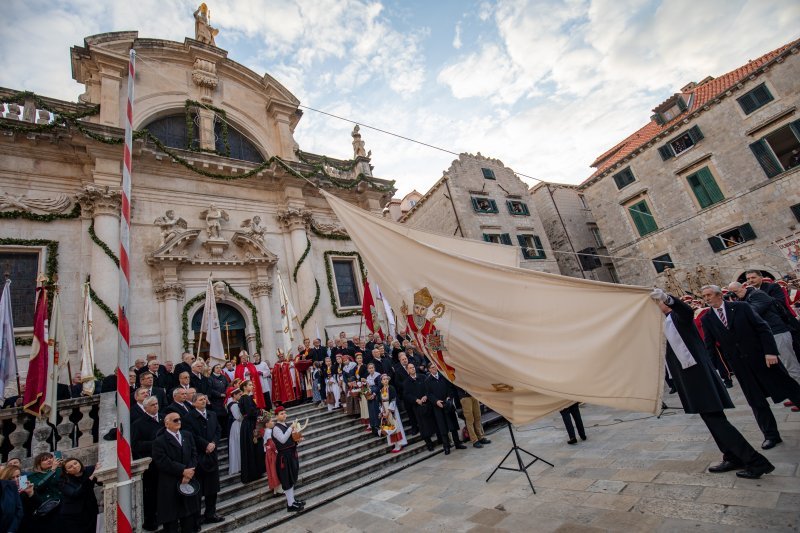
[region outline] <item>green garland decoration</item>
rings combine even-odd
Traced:
[[[81,208],[79,203],[75,203],[72,209],[69,213],[51,214],[36,214],[25,211],[10,211],[0,212],[0,219],[24,219],[39,222],[51,222],[55,220],[66,219],[73,219],[79,217],[81,213]]]
[[[378,184],[373,177],[360,172],[353,180],[343,180],[330,175],[322,164],[308,163],[314,170],[307,172],[301,172],[293,168],[278,156],[274,156],[243,174],[231,175],[212,172],[199,168],[165,145],[147,130],[133,131],[133,139],[143,139],[154,144],[159,150],[190,171],[209,178],[228,181],[247,179],[275,165],[292,175],[301,179],[324,178],[335,187],[348,190],[358,187],[362,182],[379,192],[394,192],[395,179],[386,186]],[[78,113],[64,113],[55,111],[46,106],[42,100],[31,93],[24,92],[7,99],[7,103],[23,100],[25,96],[33,96],[37,106],[56,114],[56,119],[49,124],[21,126],[19,122],[4,120],[0,122],[0,130],[8,130],[16,132],[46,132],[58,127],[73,127],[86,136],[98,142],[112,145],[123,144],[124,137],[114,137],[96,133],[88,129],[78,119],[95,114],[100,110],[98,105]],[[226,145],[226,152],[230,153],[227,143],[226,126],[223,122],[223,141]],[[217,111],[213,106],[201,105]],[[198,148],[190,151],[203,151]],[[322,161],[328,161],[324,156]]]
[[[251,311],[256,340],[256,348],[258,352],[263,351],[263,346],[258,318],[258,312],[256,307],[248,298],[237,291],[226,281],[222,280],[231,295],[245,304]],[[201,292],[194,297],[187,301],[182,310],[182,332],[183,346],[184,350],[189,350],[188,334],[189,328],[188,311],[194,304],[205,299],[205,292]]]
[[[309,321],[315,310],[318,305],[320,297],[321,292],[319,284],[316,278],[314,278],[316,292],[314,301],[312,305],[307,313],[303,318],[300,323],[301,329],[305,327],[306,323]]]
[[[357,161],[353,160],[348,164],[342,164],[331,162],[326,155],[321,156],[321,164],[311,160],[307,157],[306,153],[301,150],[296,150],[295,152],[301,162],[313,167],[319,167],[320,170],[326,165],[341,171],[351,171],[357,166]]]
[[[322,231],[312,222],[310,225],[311,232],[318,237],[326,239],[335,240],[348,241],[352,239],[347,235],[328,233]]]
[[[112,324],[116,327],[118,326],[118,318],[116,314],[99,296],[93,289],[90,282],[90,278],[91,277],[87,276],[87,282],[89,282],[89,292],[90,298],[103,312],[107,317]]]
[[[330,295],[331,306],[336,317],[343,318],[360,315],[363,313],[360,309],[343,312],[339,312],[337,306],[333,280],[333,275],[331,263],[329,259],[331,255],[351,257],[356,257],[358,261],[360,271],[362,275],[362,279],[367,279],[367,271],[359,253],[354,251],[341,251],[329,250],[324,252],[324,257],[326,268],[327,281]]]
[[[89,235],[92,241],[101,248],[106,255],[113,261],[115,265],[119,268],[120,264],[119,259],[110,247],[104,242],[99,238],[94,230],[94,220],[93,218],[90,224],[88,230]]]
[[[293,274],[293,279],[296,283],[299,269],[301,265],[304,261],[308,255],[311,249],[311,245],[310,240],[307,235],[307,242],[306,247],[304,251],[294,269]]]

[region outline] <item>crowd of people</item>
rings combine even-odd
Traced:
[[[796,291],[763,277],[760,271],[750,270],[745,273],[747,283],[731,282],[726,289],[712,284],[701,288],[701,300],[693,295],[672,296],[657,288],[650,294],[665,315],[664,330],[667,341],[666,374],[671,393],[678,392],[685,413],[699,413],[723,455],[722,462],[709,468],[713,474],[737,470],[737,477],[754,480],[773,471],[775,467],[765,456],[755,450],[726,418],[723,410],[734,406],[727,391],[736,379],[763,435],[762,450],[769,450],[783,442],[768,398],[777,403],[782,402],[793,411],[800,411],[800,360],[800,327],[794,307],[799,301]]]

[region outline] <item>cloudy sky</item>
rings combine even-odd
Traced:
[[[645,123],[656,105],[690,81],[725,72],[800,36],[800,2],[789,0],[516,0],[489,2],[461,0],[211,0],[212,24],[220,28],[217,45],[229,51],[229,57],[259,72],[269,72],[307,105],[457,152],[478,152],[499,159],[518,172],[549,181],[578,183],[591,174],[590,164],[595,157]],[[138,30],[139,36],[178,40],[194,35],[192,13],[199,3],[182,0],[139,0],[132,2],[85,0],[6,0],[0,24],[0,86],[73,100],[84,90],[70,78],[69,46],[82,43],[85,35],[122,30]],[[447,169],[455,156],[362,128],[377,176],[396,180],[401,196],[415,188],[423,193]],[[351,124],[306,110],[295,136],[303,150],[344,158],[352,157]]]

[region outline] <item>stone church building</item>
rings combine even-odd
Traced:
[[[120,191],[129,50],[136,50],[132,191],[131,272],[131,361],[153,351],[163,360],[178,361],[183,350],[194,351],[209,275],[214,279],[225,348],[236,355],[241,347],[273,359],[283,334],[278,274],[298,317],[292,328],[295,346],[307,337],[359,332],[362,282],[366,267],[317,188],[321,187],[377,214],[394,194],[393,182],[375,177],[358,128],[343,143],[353,143],[353,159],[340,160],[302,151],[292,135],[302,115],[298,99],[269,74],[258,74],[227,57],[227,52],[210,43],[188,38],[183,43],[139,37],[137,32],[116,32],[91,36],[70,51],[73,78],[86,87],[77,104],[7,88],[0,89],[0,266],[11,278],[17,349],[24,377],[32,332],[35,283],[39,273],[59,288],[72,370],[79,368],[83,286],[88,280],[92,297],[96,367],[106,375],[116,367]]]

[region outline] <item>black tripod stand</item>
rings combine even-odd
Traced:
[[[660,419],[664,414],[666,410],[683,410],[683,408],[681,407],[675,407],[669,406],[664,402],[662,400],[662,403],[661,410],[657,416],[657,419]]]
[[[529,467],[537,461],[541,461],[553,467],[553,464],[518,446],[516,442],[515,437],[511,423],[507,421],[507,426],[511,435],[512,447],[486,480],[487,483],[499,469],[519,472],[523,472],[526,476],[533,493],[536,494],[536,492],[527,470]],[[502,465],[513,452],[516,456],[517,462],[517,467],[508,467]],[[527,464],[524,463],[521,452],[529,455],[534,459]]]

